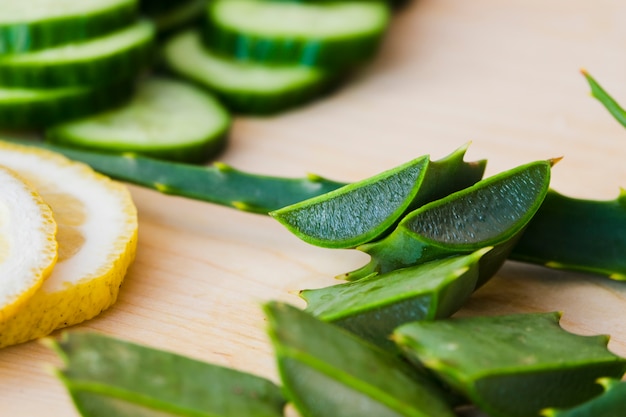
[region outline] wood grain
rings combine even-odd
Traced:
[[[245,171],[284,176],[301,176],[309,172],[344,181],[358,180],[426,153],[438,158],[471,140],[468,159],[488,158],[488,175],[532,160],[565,156],[554,169],[552,186],[567,195],[590,198],[615,198],[620,186],[626,186],[626,133],[591,96],[579,69],[584,67],[619,99],[626,103],[626,4],[612,0],[553,0],[549,2],[537,0],[417,0],[397,15],[377,59],[335,94],[293,111],[270,118],[237,118],[229,147],[219,159]],[[291,235],[271,218],[130,187],[140,215],[139,250],[116,305],[99,317],[76,328],[98,331],[276,379],[274,363],[259,305],[276,298],[303,306],[293,291],[334,284],[333,276],[364,264],[366,257],[357,252],[311,247]],[[626,357],[626,284],[590,275],[551,270],[509,261],[494,280],[478,291],[459,315],[493,314],[530,311],[563,311],[563,325],[575,333],[611,335],[610,349]],[[36,341],[0,350],[0,416],[78,416],[63,388],[47,368],[60,363],[53,353]]]

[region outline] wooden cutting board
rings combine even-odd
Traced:
[[[229,146],[219,159],[245,171],[298,178],[310,172],[341,181],[356,181],[424,154],[439,158],[471,140],[467,159],[489,159],[487,175],[533,160],[565,156],[554,169],[552,187],[569,196],[604,199],[616,198],[620,186],[626,186],[626,133],[593,97],[578,69],[585,67],[616,97],[626,104],[626,4],[618,1],[543,0],[416,0],[396,16],[378,58],[335,94],[305,107],[270,118],[237,118]],[[165,196],[131,185],[140,220],[138,253],[115,306],[99,317],[76,328],[97,331],[276,379],[274,361],[259,306],[267,300],[282,300],[304,306],[293,291],[335,284],[333,276],[363,265],[368,258],[357,251],[320,249],[301,242],[271,218],[181,198]],[[490,283],[478,291],[459,315],[492,314],[562,310],[563,326],[580,334],[610,334],[610,349],[626,357],[626,284],[591,275],[551,270],[510,261]],[[60,365],[56,356],[40,343],[34,342],[0,350],[0,416],[78,416],[62,386],[49,370],[49,365]]]

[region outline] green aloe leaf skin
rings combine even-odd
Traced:
[[[485,248],[468,255],[455,256],[428,262],[415,266],[401,269],[380,275],[374,275],[360,280],[318,289],[301,291],[300,295],[307,303],[306,311],[322,320],[331,322],[385,349],[397,351],[397,347],[390,337],[394,329],[404,323],[421,320],[432,320],[449,317],[461,308],[473,293],[478,277],[478,265],[480,258],[492,248]]]
[[[425,417],[455,417],[454,412],[448,402],[449,396],[439,386],[395,355],[385,351],[330,323],[324,322],[303,311],[283,303],[271,302],[264,305],[264,310],[269,323],[269,334],[274,346],[279,370],[286,395],[303,417],[398,417],[402,416]]]
[[[494,246],[493,250],[483,258],[478,285],[484,284],[500,267],[528,223],[541,205],[549,187],[552,161],[535,161],[484,179],[472,186],[425,205],[409,213],[388,236],[378,241],[356,247],[371,256],[370,262],[362,268],[337,277],[352,281],[360,279],[374,272],[383,273],[440,258],[457,254],[470,253],[483,247]]]
[[[129,154],[121,156],[73,149],[32,140],[9,139],[13,142],[43,148],[60,153],[71,159],[85,163],[97,171],[113,178],[156,190],[164,194],[180,196],[213,203],[255,213],[266,214],[271,211],[336,189],[346,184],[329,180],[313,175],[303,178],[284,178],[252,174],[241,171],[222,163],[217,163],[212,166],[200,166],[158,160],[133,154]]]
[[[52,346],[65,361],[66,366],[57,372],[69,391],[78,409],[84,417],[145,417],[168,416],[218,417],[282,417],[285,401],[281,389],[270,381],[253,375],[195,360],[174,354],[130,343],[94,333],[68,332],[57,342],[49,340]]]
[[[615,119],[626,128],[626,112],[617,102],[614,98],[605,91],[602,87],[584,68],[581,72],[591,88],[591,95],[603,104],[604,106]]]
[[[486,164],[485,160],[467,163],[463,161],[468,146],[464,146],[439,161],[431,161],[429,156],[423,156],[372,177],[350,184],[330,192],[269,213],[289,230],[301,239],[313,245],[330,248],[352,248],[379,238],[395,226],[404,214],[426,203],[472,185],[482,178]]]
[[[510,258],[515,260],[539,264],[552,268],[573,270],[600,274],[616,280],[626,280],[626,191],[622,190],[618,198],[614,200],[602,201],[570,198],[550,189],[542,205],[511,253]]]
[[[547,409],[542,412],[542,416],[547,417],[623,417],[626,413],[626,382],[621,381],[609,378],[602,378],[597,381],[605,389],[602,394],[578,406],[568,409]]]
[[[626,370],[626,359],[616,356],[607,349],[608,336],[581,336],[566,331],[560,327],[560,313],[534,313],[501,316],[446,319],[430,322],[414,322],[400,326],[394,332],[393,337],[409,360],[429,369],[492,417],[535,417],[546,408],[569,408],[580,404],[600,394],[603,389],[595,382],[600,378],[621,378]]]

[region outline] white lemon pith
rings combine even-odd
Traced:
[[[36,191],[10,170],[0,167],[0,323],[4,322],[17,313],[24,304],[35,292],[50,274],[57,258],[57,243],[55,237],[57,228],[50,208]]]
[[[75,162],[53,152],[0,141],[0,164],[12,169],[29,182],[51,208],[57,225],[58,259],[49,277],[25,304],[16,315],[0,325],[0,347],[23,342],[48,335],[54,330],[91,319],[110,306],[116,301],[120,286],[135,256],[137,241],[137,213],[129,192],[125,186],[97,173],[84,164]]]

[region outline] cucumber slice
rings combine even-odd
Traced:
[[[337,67],[354,66],[373,57],[379,46],[388,26],[391,12],[388,3],[379,1],[352,1],[305,3],[282,2],[255,0],[215,0],[209,4],[204,39],[207,46],[218,52],[227,54],[241,60],[253,60],[261,62],[288,63],[297,63],[312,66],[322,66]]]
[[[106,36],[83,42],[23,54],[0,56],[0,83],[7,87],[46,88],[101,84],[107,84],[122,79],[134,77],[150,63],[151,59],[155,34],[154,24],[148,21],[139,21],[132,25]]]
[[[0,5],[0,54],[20,53],[47,48],[67,43],[76,42],[103,35],[126,26],[137,19],[138,0],[3,0]]]
[[[204,162],[224,147],[230,124],[230,116],[220,103],[210,94],[185,82],[154,77],[140,83],[136,93],[129,104],[123,107],[82,119],[59,125],[48,129],[45,134],[47,141],[67,146],[116,153],[130,152],[167,160],[197,163]]]
[[[36,90],[28,89],[12,89],[0,88],[0,129],[33,129],[44,128],[51,125],[115,107],[121,104],[131,96],[133,89],[133,82],[126,81],[110,85],[104,85],[96,88],[82,87]]]
[[[174,36],[163,46],[163,55],[166,65],[174,72],[181,76],[195,81],[214,91],[231,110],[239,113],[260,114],[274,113],[309,101],[327,91],[336,83],[329,73],[320,69],[293,65],[272,66],[234,60],[217,55],[203,47],[199,31],[189,30]]]

